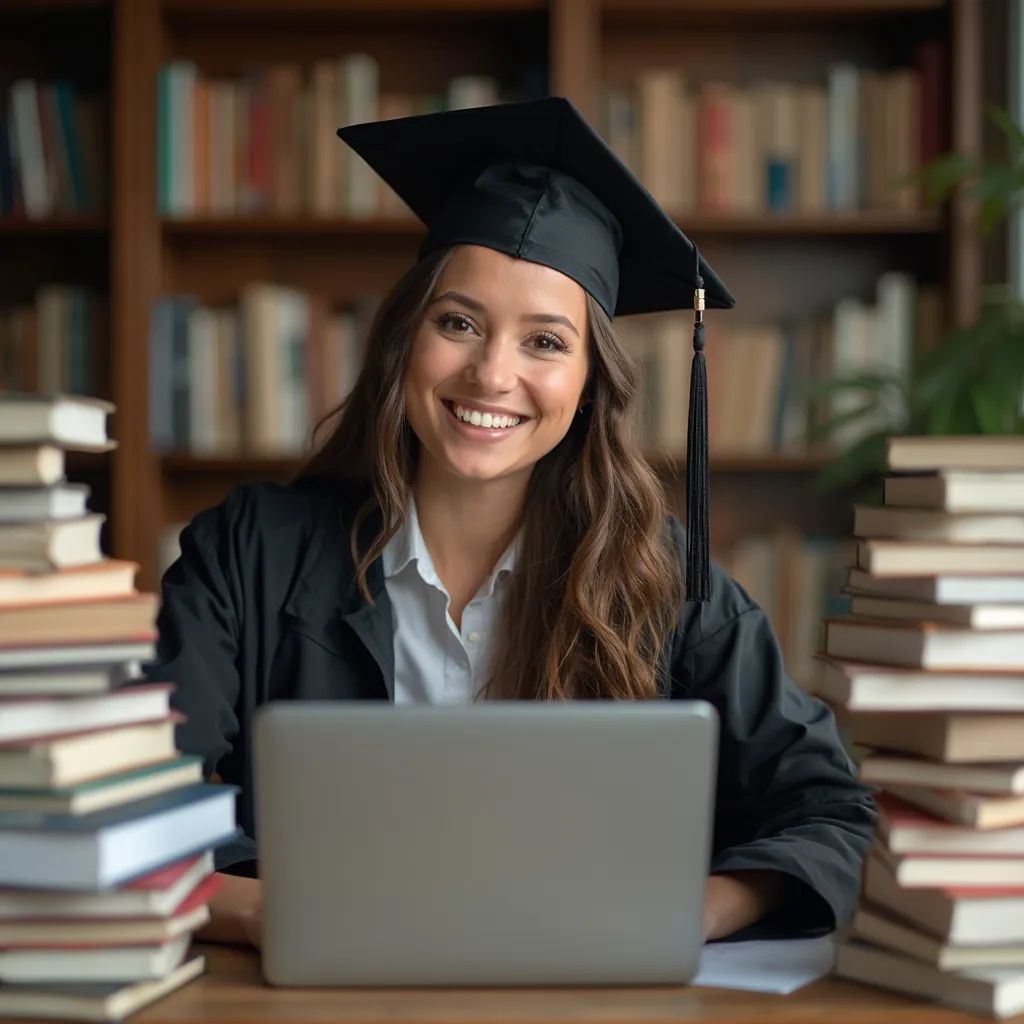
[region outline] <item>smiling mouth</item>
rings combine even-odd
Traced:
[[[496,422],[485,425],[484,423],[476,424],[456,414],[456,403],[450,400],[442,399],[442,403],[454,420],[462,426],[487,432],[491,434],[501,434],[510,433],[529,422],[530,417],[521,416],[517,417],[509,417],[505,416],[495,417]],[[513,425],[507,424],[502,426],[501,421],[517,418],[519,422]],[[465,405],[460,408],[466,409]],[[490,416],[492,414],[482,414]]]

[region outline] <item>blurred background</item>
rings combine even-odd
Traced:
[[[850,556],[851,500],[876,487],[882,439],[893,432],[1006,430],[981,399],[950,393],[940,418],[918,385],[954,352],[1024,342],[1008,316],[1022,295],[1021,226],[1014,207],[1024,188],[1022,0],[93,0],[0,0],[0,389],[90,394],[115,402],[113,457],[73,456],[68,475],[90,484],[90,507],[106,514],[105,550],[140,564],[139,589],[151,590],[175,553],[180,526],[244,480],[286,478],[309,445],[312,426],[341,402],[360,369],[366,329],[382,296],[413,259],[423,231],[401,202],[333,133],[342,124],[554,94],[569,96],[698,245],[738,299],[735,311],[708,314],[712,471],[712,540],[716,555],[769,611],[795,677],[808,678],[822,615],[845,610],[838,592]],[[622,336],[643,369],[645,385],[639,439],[681,507],[692,315],[621,320]]]

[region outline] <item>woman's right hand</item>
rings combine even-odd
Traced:
[[[259,948],[261,944],[262,930],[261,919],[262,897],[262,884],[260,880],[218,873],[222,885],[209,903],[211,920],[196,932],[196,938],[206,942],[249,945]]]

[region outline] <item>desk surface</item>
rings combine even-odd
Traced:
[[[358,989],[274,989],[263,984],[255,952],[207,945],[199,948],[207,955],[207,974],[130,1019],[130,1024],[181,1024],[199,1022],[242,1024],[263,1021],[299,1023],[328,1021],[367,1024],[402,1021],[453,1024],[583,1024],[638,1024],[642,1022],[713,1021],[719,1024],[781,1024],[787,1022],[842,1024],[965,1024],[983,1019],[838,980],[824,979],[789,996],[771,996],[718,989],[676,987],[502,990]]]

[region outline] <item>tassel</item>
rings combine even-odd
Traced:
[[[693,343],[694,352],[691,369],[686,468],[686,600],[705,603],[711,597],[710,565],[709,472],[706,363],[703,352],[705,343],[703,318],[704,300],[703,279],[699,272],[700,258],[695,246],[697,269],[695,280],[694,304],[695,316]]]

